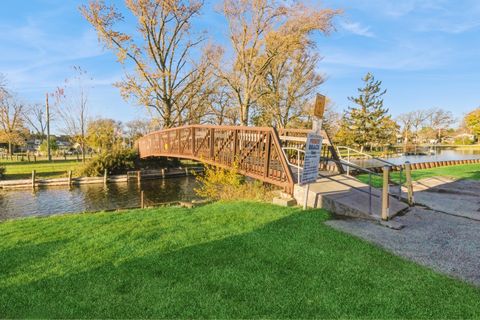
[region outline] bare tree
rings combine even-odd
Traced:
[[[442,137],[442,130],[448,129],[455,121],[453,114],[449,111],[444,110],[440,108],[434,108],[429,110],[429,116],[428,118],[430,127],[435,131],[438,141],[440,141]]]
[[[82,153],[82,161],[85,162],[86,148],[86,136],[88,124],[88,87],[86,81],[90,80],[86,71],[85,71],[79,67],[74,67],[75,76],[66,80],[65,87],[57,89],[56,93],[52,95],[56,98],[56,113],[63,124],[61,129],[63,133],[70,136],[72,140],[72,142],[79,145]]]
[[[137,20],[137,28],[138,34],[128,34],[120,31],[119,23],[124,19],[120,10],[113,6],[107,6],[104,1],[92,0],[89,4],[80,8],[83,15],[96,30],[100,40],[109,48],[116,52],[119,62],[125,65],[129,63],[135,67],[135,73],[126,73],[124,80],[116,84],[120,88],[122,95],[125,99],[136,98],[139,104],[144,105],[157,111],[165,128],[183,123],[185,115],[191,112],[209,74],[205,59],[194,60],[200,53],[195,51],[204,40],[204,35],[193,36],[191,30],[192,21],[198,16],[202,5],[202,1],[192,0],[125,0],[126,7]]]
[[[45,106],[41,104],[36,103],[32,104],[24,109],[24,118],[30,129],[38,135],[42,140],[45,139],[47,126]]]
[[[230,87],[239,111],[241,125],[249,125],[250,113],[264,93],[258,89],[274,59],[282,54],[306,47],[309,43],[309,35],[314,31],[318,30],[327,31],[331,29],[331,19],[339,11],[325,9],[321,10],[295,5],[288,7],[280,5],[278,1],[266,0],[224,0],[222,10],[228,22],[230,40],[233,50],[233,59],[227,58],[234,63],[218,62],[216,70],[217,75]]]
[[[319,60],[318,55],[311,54],[306,50],[302,50],[291,55],[282,55],[284,58],[274,60],[268,68],[262,88],[263,94],[259,100],[261,112],[270,115],[270,119],[264,124],[283,128],[287,127],[292,121],[306,115],[303,106],[311,99],[316,90],[323,81],[322,77],[315,71],[316,66]]]

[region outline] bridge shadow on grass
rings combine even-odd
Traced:
[[[280,318],[394,317],[411,318],[472,318],[480,316],[480,290],[400,259],[356,238],[336,231],[323,224],[326,215],[318,210],[294,214],[268,224],[254,231],[184,248],[168,253],[158,252],[117,265],[108,263],[91,270],[67,274],[25,284],[8,286],[0,289],[0,318],[178,318],[252,318],[257,317]],[[57,247],[53,245],[45,250],[53,253]]]

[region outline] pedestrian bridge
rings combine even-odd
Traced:
[[[204,125],[188,125],[153,132],[139,139],[138,145],[141,158],[154,157],[168,157],[194,160],[226,169],[235,169],[241,174],[280,187],[299,201],[304,197],[303,187],[298,184],[303,164],[305,144],[310,130],[304,129],[277,129],[269,127],[226,126]],[[380,217],[381,198],[380,191],[348,175],[343,175],[345,167],[352,168],[353,164],[340,159],[336,150],[326,132],[322,131],[323,141],[319,180],[311,185],[309,199],[309,207],[323,207],[336,213],[376,219]],[[396,197],[389,195],[392,216],[407,207],[399,201],[401,190],[399,185]],[[377,173],[357,167],[370,175],[378,175]],[[336,174],[332,175],[333,170]]]
[[[299,172],[298,168],[303,164],[303,153],[298,151],[305,148],[306,138],[310,130],[304,129],[277,129],[269,127],[225,126],[203,125],[188,125],[181,127],[167,129],[153,132],[139,139],[139,150],[141,158],[160,156],[194,160],[227,169],[235,167],[239,173],[283,188],[288,193],[292,194],[294,186],[298,182]],[[331,167],[330,159],[339,160],[336,152],[326,132],[322,131],[323,139],[322,162],[320,166],[324,169]],[[343,167],[338,168],[342,173]]]

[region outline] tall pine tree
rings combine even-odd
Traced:
[[[362,151],[367,146],[370,150],[374,147],[390,143],[395,132],[391,130],[391,117],[388,113],[388,109],[383,106],[383,97],[386,91],[381,89],[382,81],[377,81],[371,73],[367,73],[362,80],[365,84],[363,88],[358,89],[359,97],[349,97],[348,99],[356,105],[352,107],[350,105],[343,118],[341,131],[345,142],[349,142]]]

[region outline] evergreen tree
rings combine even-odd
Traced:
[[[358,89],[359,97],[349,97],[348,99],[356,105],[348,108],[343,118],[341,131],[345,142],[348,142],[363,151],[364,147],[368,147],[371,151],[372,147],[388,144],[394,139],[395,130],[392,130],[392,122],[391,117],[388,113],[388,109],[383,106],[383,97],[386,91],[381,89],[382,81],[377,81],[371,73],[367,73],[363,79],[364,87]]]

